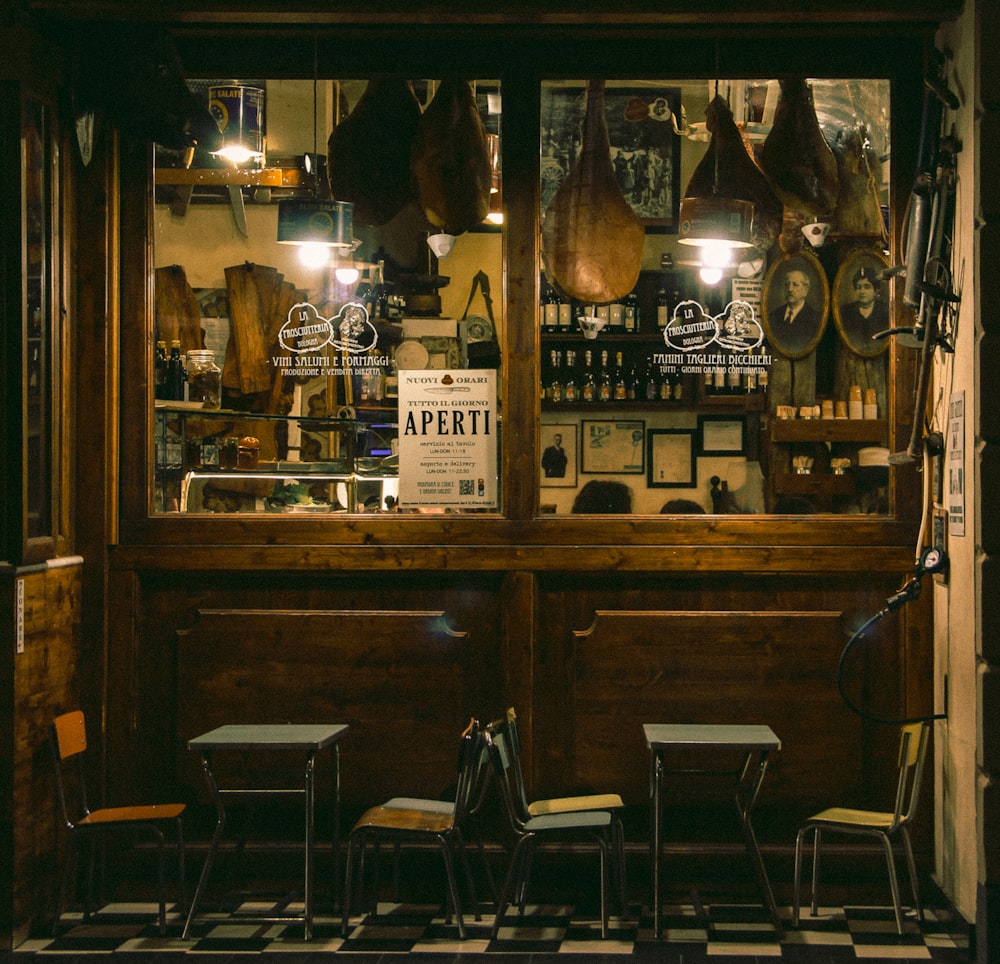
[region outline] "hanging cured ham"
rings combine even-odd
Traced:
[[[410,176],[410,154],[422,111],[408,80],[387,78],[371,81],[352,112],[331,133],[328,140],[328,174],[331,192],[336,200],[353,203],[353,223],[375,225],[383,224],[395,217],[414,196]]]
[[[761,149],[760,166],[778,197],[788,209],[814,217],[829,215],[835,209],[840,187],[836,159],[823,135],[815,109],[812,90],[803,77],[779,81],[780,91],[772,128]]]
[[[641,266],[645,229],[627,202],[615,177],[610,157],[610,144],[605,116],[604,80],[593,80],[589,83],[580,155],[546,209],[542,226],[542,253],[548,280],[566,296],[584,302],[605,303],[622,298],[635,288]]]
[[[470,82],[445,78],[441,83],[433,99],[421,116],[414,138],[410,165],[419,205],[430,224],[451,234],[459,234],[478,226],[488,215],[492,172],[488,142]]]
[[[838,165],[840,189],[832,228],[837,234],[871,236],[884,239],[886,230],[882,215],[879,196],[879,184],[881,177],[881,166],[878,156],[872,146],[867,129],[862,125],[854,125],[838,132],[831,146]]]
[[[723,97],[716,95],[706,109],[707,129],[713,134],[706,153],[695,169],[686,189],[685,197],[710,197],[714,194],[749,201],[754,205],[753,224],[750,236],[756,248],[764,254],[772,247],[781,231],[783,215],[783,206],[771,187],[767,179],[748,154],[728,103]]]

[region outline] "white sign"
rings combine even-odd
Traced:
[[[496,371],[488,369],[447,369],[443,370],[400,370],[399,375],[399,497],[402,507],[498,507],[497,457],[498,439]]]
[[[965,391],[953,393],[949,403],[948,437],[947,450],[947,491],[945,500],[948,512],[949,534],[957,536],[965,536],[965,477],[964,473],[965,403]]]

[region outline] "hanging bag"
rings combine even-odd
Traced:
[[[468,368],[499,369],[500,363],[500,352],[490,292],[490,284],[487,274],[481,270],[473,278],[470,294],[465,310],[460,321],[460,332],[462,345]],[[486,317],[468,314],[477,291],[481,291],[486,307]]]

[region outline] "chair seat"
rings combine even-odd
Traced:
[[[586,811],[620,809],[624,807],[623,801],[619,794],[613,793],[573,796],[535,801],[528,804],[528,812],[533,817],[556,813],[563,813],[577,811]]]
[[[352,832],[367,829],[411,831],[425,833],[442,833],[451,829],[454,822],[454,812],[446,813],[436,813],[428,810],[395,808],[379,806],[371,808],[362,815],[354,825]]]
[[[589,830],[608,827],[611,822],[611,814],[606,811],[572,811],[574,812],[547,814],[529,818],[523,825],[524,831],[528,833],[561,829],[566,830],[572,830],[576,829]]]
[[[184,812],[185,804],[160,804],[104,808],[94,811],[77,821],[76,826],[81,828],[89,826],[100,826],[104,827],[114,824],[138,823],[174,819]]]
[[[454,803],[449,801],[407,797],[395,797],[380,806],[390,809],[416,810],[433,813],[454,814]]]
[[[853,809],[849,808],[833,807],[825,810],[809,818],[808,824],[820,824],[834,828],[840,825],[869,828],[873,830],[885,830],[892,826],[895,818],[894,813]]]

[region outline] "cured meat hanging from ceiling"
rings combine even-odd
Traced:
[[[788,209],[808,217],[819,218],[831,215],[836,207],[840,188],[837,161],[822,132],[814,105],[812,89],[802,77],[779,81],[780,94],[776,108],[772,127],[760,150],[760,166],[778,197]]]
[[[451,234],[460,234],[481,224],[488,214],[492,176],[490,152],[486,133],[470,82],[454,78],[443,79],[432,100],[421,116],[413,140],[410,169],[419,204],[428,222],[435,227]]]
[[[626,200],[615,176],[610,155],[610,143],[605,115],[604,80],[591,80],[588,87],[580,155],[546,209],[542,225],[542,254],[547,278],[562,294],[582,302],[607,303],[623,297],[633,290],[639,277],[644,240],[644,227]]]
[[[353,219],[356,224],[381,225],[395,217],[414,197],[410,173],[410,155],[422,112],[409,81],[395,78],[370,80],[353,111],[333,129],[328,139],[328,175],[331,192],[335,200],[353,203]]]

